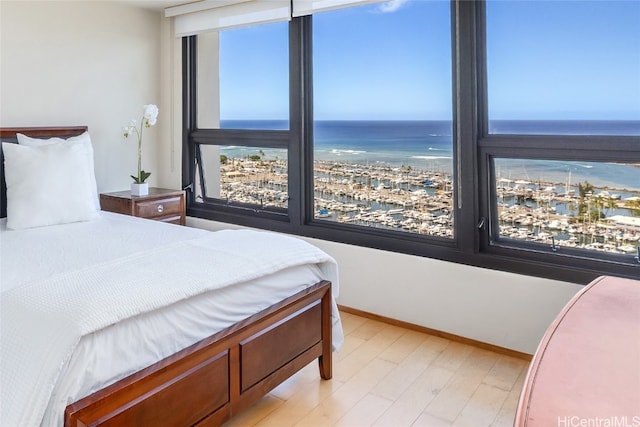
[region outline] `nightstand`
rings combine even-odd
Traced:
[[[125,191],[106,193],[100,193],[100,204],[102,210],[117,213],[182,225],[185,225],[186,216],[185,201],[185,193],[181,190],[173,190],[158,188],[149,188],[149,194],[145,196],[133,196],[130,191]]]

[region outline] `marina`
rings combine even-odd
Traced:
[[[495,191],[501,238],[531,241],[552,245],[635,255],[640,249],[640,191],[621,188],[595,187],[587,182],[580,183],[533,181],[498,176]],[[317,159],[314,163],[314,207],[316,219],[446,238],[453,238],[453,181],[450,173],[401,165],[396,167],[385,164],[366,164]],[[227,159],[221,167],[221,198],[230,202],[256,204],[262,207],[287,208],[287,165],[285,160],[268,160],[252,157]]]

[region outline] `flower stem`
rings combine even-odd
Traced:
[[[138,183],[142,183],[141,163],[142,153],[142,134],[144,123],[144,116],[143,116],[140,124],[140,128],[139,132],[136,128],[138,139]]]

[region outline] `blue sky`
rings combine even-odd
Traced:
[[[491,0],[487,6],[488,77],[490,119],[640,119],[640,1],[557,1]],[[314,18],[314,108],[316,120],[336,119],[347,120],[451,119],[451,70],[450,7],[447,1],[399,0],[391,2],[317,14]],[[287,22],[229,31],[221,35],[221,119],[284,119],[288,118]]]
[[[487,12],[488,61],[490,98],[490,116],[507,119],[514,118],[549,119],[557,117],[571,119],[640,119],[640,1],[633,0],[617,1],[575,1],[493,1],[488,3]]]

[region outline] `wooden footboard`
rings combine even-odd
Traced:
[[[331,283],[322,281],[232,326],[85,398],[68,406],[65,411],[64,426],[135,426],[177,425],[218,426],[256,401],[313,360],[318,359],[322,379],[330,379],[332,375],[331,332]]]

